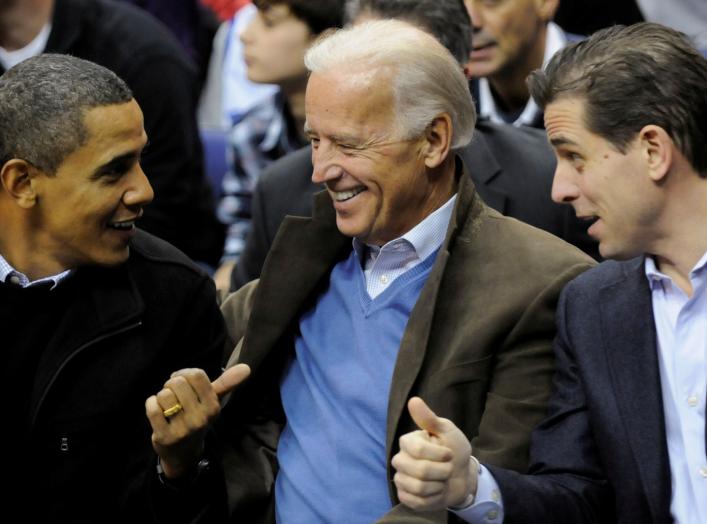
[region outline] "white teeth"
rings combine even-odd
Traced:
[[[359,187],[352,190],[344,191],[334,192],[334,197],[337,202],[342,202],[352,198],[366,189],[365,187]]]
[[[135,222],[133,221],[129,221],[125,222],[116,222],[109,224],[111,228],[117,229],[120,230],[128,230],[134,227]]]

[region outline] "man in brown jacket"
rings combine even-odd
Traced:
[[[398,504],[389,465],[400,435],[415,427],[404,406],[409,397],[418,395],[464,430],[480,459],[520,471],[527,467],[530,429],[544,415],[553,367],[551,348],[556,300],[565,283],[592,264],[590,259],[558,238],[492,211],[478,197],[463,164],[453,151],[471,141],[476,116],[463,73],[450,53],[430,35],[399,21],[378,21],[342,30],[318,42],[307,54],[306,63],[311,72],[306,95],[306,131],[313,145],[314,182],[325,184],[327,191],[318,195],[312,218],[287,218],[278,233],[260,278],[227,299],[223,306],[234,350],[231,361],[250,365],[252,377],[228,399],[216,425],[225,449],[224,467],[233,522],[300,522],[447,521],[446,511],[417,516]],[[210,388],[203,375],[185,371],[178,391],[167,391],[185,408],[166,424],[158,424],[153,440],[167,468],[184,471],[183,453],[185,442],[200,450],[201,440],[192,438],[215,413],[204,413],[195,399]],[[156,407],[151,415],[160,423],[162,415]]]

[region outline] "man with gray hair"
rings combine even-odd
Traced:
[[[311,72],[306,93],[306,131],[312,143],[313,181],[324,184],[311,218],[285,218],[260,278],[228,298],[222,307],[235,351],[230,361],[249,365],[253,376],[231,395],[217,420],[216,431],[226,451],[224,465],[233,522],[398,522],[400,518],[417,518],[395,496],[389,464],[398,447],[398,437],[415,426],[404,405],[411,395],[421,395],[473,437],[479,457],[518,471],[526,468],[529,430],[545,411],[552,369],[551,345],[555,302],[564,284],[592,263],[581,252],[553,236],[492,211],[478,197],[456,150],[471,141],[476,117],[465,77],[457,61],[433,36],[406,23],[392,20],[364,23],[329,35],[310,48],[304,61]],[[182,414],[193,422],[192,432],[161,427],[153,439],[166,466],[185,467],[176,451],[202,446],[193,437],[213,414],[199,408],[197,400],[210,387],[200,374],[182,373],[192,389],[182,388],[174,400],[193,407]],[[446,520],[446,511],[425,515],[421,521]],[[158,408],[148,414],[159,422]]]
[[[524,126],[518,127],[477,119],[472,142],[456,151],[468,167],[476,191],[486,205],[502,213],[549,232],[575,245],[597,259],[596,243],[586,234],[586,223],[578,220],[570,208],[553,202],[550,197],[553,173],[556,161],[543,131]],[[278,160],[265,170],[259,179],[253,194],[251,227],[243,251],[232,273],[230,290],[234,291],[260,276],[263,264],[281,222],[286,215],[311,216],[313,195],[324,187],[312,182],[311,144]],[[346,4],[347,23],[352,24],[381,19],[399,19],[431,33],[448,49],[463,68],[471,50],[471,22],[463,0],[348,0]]]
[[[179,367],[200,366],[213,376],[217,373],[225,333],[211,280],[175,248],[135,228],[137,222],[154,193],[138,162],[147,141],[142,113],[127,85],[109,70],[88,61],[64,55],[40,55],[17,64],[0,77],[0,316],[3,323],[3,365],[0,374],[0,394],[6,401],[3,437],[6,508],[28,522],[146,522],[158,511],[148,499],[150,492],[169,501],[171,493],[159,482],[144,416],[144,399]],[[27,499],[33,501],[25,506],[9,507]]]
[[[588,232],[599,241],[601,255],[613,259],[585,273],[567,286],[558,304],[555,390],[547,417],[533,435],[531,474],[521,475],[489,463],[482,468],[470,461],[465,429],[436,416],[419,398],[411,400],[410,409],[417,413],[421,429],[401,438],[401,452],[393,459],[398,493],[405,505],[428,511],[449,503],[469,505],[468,522],[488,523],[472,513],[476,505],[494,513],[496,521],[507,523],[700,524],[707,522],[707,452],[705,408],[707,400],[707,177],[707,62],[685,35],[654,23],[604,29],[581,43],[570,45],[553,58],[545,71],[538,71],[529,79],[532,95],[544,109],[547,134],[559,157],[552,198],[572,206],[578,215],[592,224]],[[459,460],[472,471],[469,476],[452,485],[444,472]]]

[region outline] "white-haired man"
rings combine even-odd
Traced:
[[[337,32],[318,42],[305,56],[310,75],[306,96],[306,131],[312,142],[313,180],[327,187],[317,197],[312,219],[285,219],[260,278],[226,300],[223,309],[235,348],[232,361],[250,365],[253,377],[234,393],[222,410],[216,427],[227,448],[225,467],[234,522],[348,522],[398,521],[401,515],[430,522],[446,517],[444,511],[418,517],[397,502],[388,464],[398,448],[397,437],[414,427],[404,407],[410,395],[422,395],[461,427],[485,459],[519,471],[526,467],[529,429],[544,414],[552,370],[551,345],[555,302],[565,282],[591,265],[590,259],[559,239],[490,210],[476,195],[465,167],[453,151],[471,140],[475,115],[466,80],[455,59],[434,37],[401,21],[370,22]],[[186,470],[178,452],[187,441],[195,449],[202,444],[188,433],[161,426],[153,439],[166,467]],[[191,387],[182,389],[173,401],[195,407],[178,415],[194,421],[194,431],[202,431],[197,421],[205,421],[194,399],[208,386],[202,374],[184,374]],[[150,416],[159,421],[162,414],[157,407]],[[514,430],[507,431],[506,421],[514,421]]]

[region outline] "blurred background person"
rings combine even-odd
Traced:
[[[304,63],[304,54],[317,36],[326,29],[341,26],[343,18],[343,0],[256,0],[257,13],[241,34],[248,79],[257,83],[276,84],[279,89],[274,96],[251,108],[229,131],[229,168],[223,179],[222,194],[218,207],[218,217],[228,228],[221,266],[216,275],[217,286],[227,288],[232,268],[241,252],[250,226],[252,193],[258,178],[267,165],[289,152],[297,150],[308,142],[304,134],[304,95],[308,76]]]

